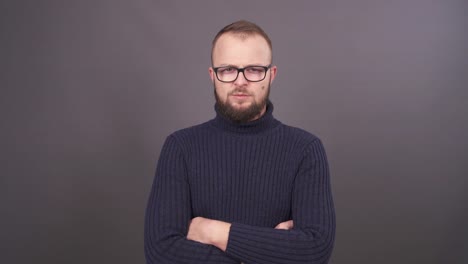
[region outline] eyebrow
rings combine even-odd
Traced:
[[[221,64],[221,65],[216,67],[216,68],[219,67],[229,67],[240,68],[244,68],[254,66],[262,66],[262,67],[265,65],[258,63],[260,64],[250,64],[243,66],[245,67],[240,67],[236,65],[230,64]]]

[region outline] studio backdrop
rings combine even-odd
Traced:
[[[213,88],[209,75],[211,40],[223,26],[240,19],[250,20],[263,27],[273,41],[273,63],[278,66],[278,75],[271,88],[271,99],[275,106],[273,115],[283,123],[305,129],[321,138],[328,154],[337,219],[336,241],[331,264],[392,263],[468,263],[468,219],[466,183],[468,138],[467,105],[468,63],[467,4],[464,0],[330,1],[143,1],[47,1],[2,1],[0,5],[0,134],[0,202],[1,208],[0,263],[144,263],[143,244],[144,213],[161,147],[166,137],[176,130],[204,122],[215,116]]]

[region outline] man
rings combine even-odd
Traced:
[[[167,138],[161,152],[146,212],[145,233],[145,251],[147,263],[280,263],[327,263],[332,251],[335,232],[335,217],[326,155],[320,140],[310,133],[283,124],[272,116],[273,106],[269,99],[270,86],[277,73],[277,67],[272,64],[272,47],[270,39],[260,27],[247,21],[238,21],[223,28],[213,40],[212,53],[212,65],[209,69],[209,75],[214,85],[216,117],[205,123],[175,132]]]

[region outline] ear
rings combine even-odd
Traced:
[[[210,78],[213,83],[215,82],[215,73],[212,67],[209,67],[208,71],[210,76]]]
[[[270,72],[270,84],[272,83],[275,78],[277,74],[277,67],[278,66],[274,65],[272,67],[271,65]]]

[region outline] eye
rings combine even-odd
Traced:
[[[226,67],[222,68],[219,68],[218,71],[219,72],[223,74],[227,74],[236,72],[237,70],[236,68],[232,67]]]
[[[262,73],[264,72],[264,68],[260,67],[250,67],[246,68],[247,71],[251,73]]]

